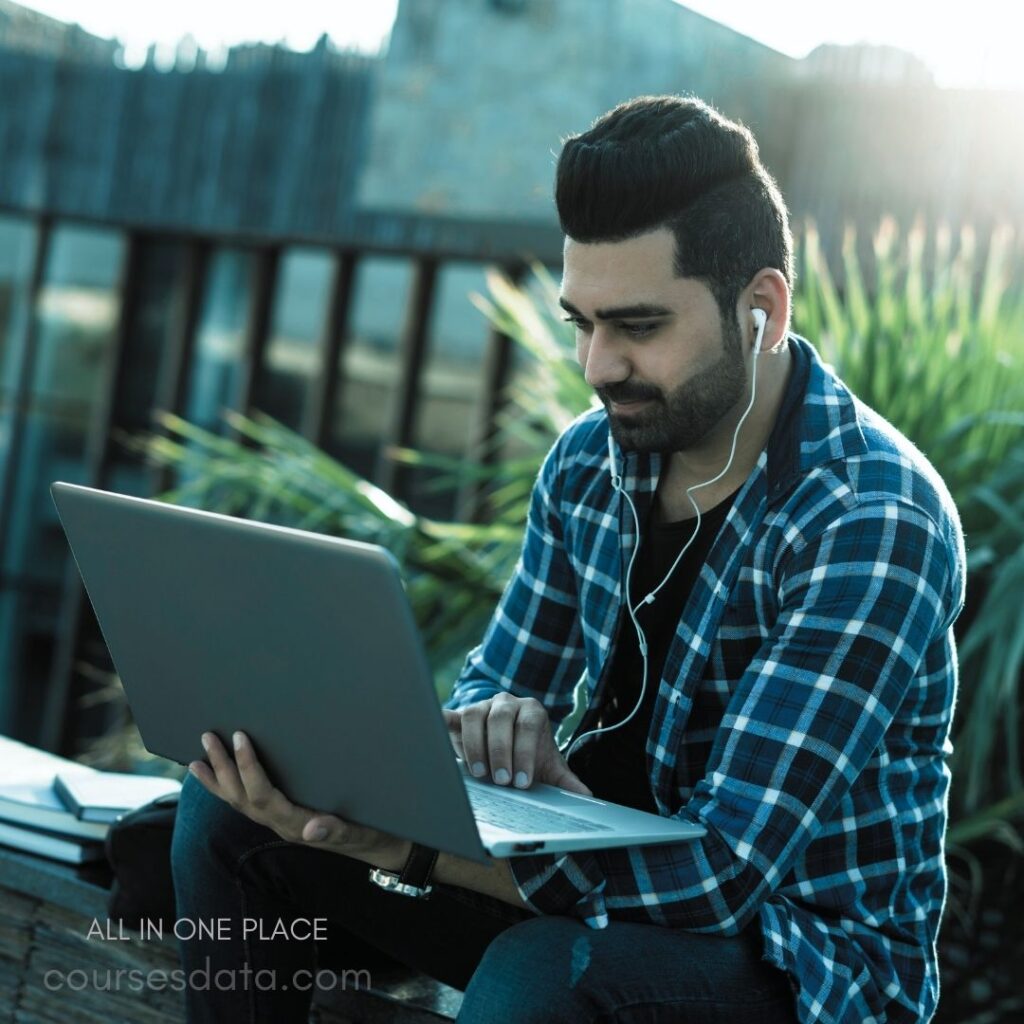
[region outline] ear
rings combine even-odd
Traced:
[[[743,328],[745,338],[752,344],[756,333],[753,319],[750,315],[750,309],[757,308],[764,310],[767,316],[767,322],[762,341],[761,350],[767,352],[777,347],[785,338],[788,331],[791,307],[789,286],[783,274],[775,268],[764,268],[757,272],[740,295],[737,311],[739,322]]]

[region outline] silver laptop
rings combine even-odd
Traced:
[[[394,558],[382,547],[56,482],[50,491],[146,749],[183,764],[204,757],[199,735],[211,729],[226,742],[237,728],[249,734],[271,779],[292,801],[480,862],[496,857],[687,840],[705,834],[701,827],[540,784],[518,791],[473,778],[455,754],[434,688],[434,682]]]

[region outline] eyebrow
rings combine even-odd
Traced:
[[[595,319],[602,320],[627,319],[662,317],[673,315],[673,309],[649,303],[638,303],[633,305],[595,310]],[[584,314],[565,298],[559,297],[559,303],[566,312],[583,319],[587,319]]]

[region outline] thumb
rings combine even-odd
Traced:
[[[559,763],[556,763],[551,784],[566,790],[588,796],[593,796],[592,790],[568,767],[566,762],[559,755]]]
[[[449,737],[456,754],[459,758],[464,758],[464,752],[462,744],[461,723],[461,715],[459,711],[442,708],[442,712],[444,716],[445,723],[449,733]]]

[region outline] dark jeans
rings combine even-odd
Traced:
[[[172,852],[182,964],[190,983],[186,990],[188,1021],[239,1024],[306,1022],[323,945],[311,929],[326,929],[334,968],[345,985],[365,987],[383,954],[466,991],[459,1021],[486,1024],[545,1022],[714,1022],[771,1024],[796,1021],[794,997],[787,977],[761,959],[761,941],[756,925],[738,937],[709,936],[652,925],[615,922],[597,931],[568,916],[538,916],[495,899],[452,886],[438,886],[430,900],[415,900],[385,892],[367,881],[368,866],[353,859],[283,841],[276,834],[240,815],[188,776],[182,791]]]

